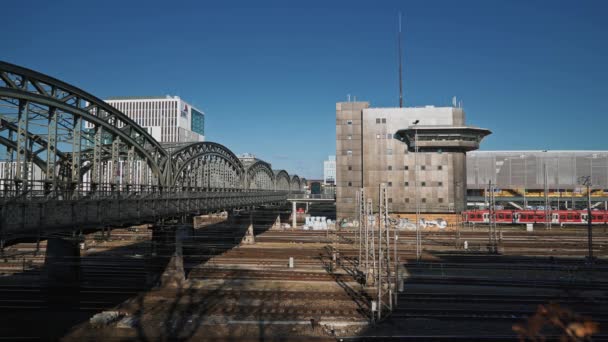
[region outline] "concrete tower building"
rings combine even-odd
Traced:
[[[375,207],[378,203],[379,183],[386,183],[390,210],[394,213],[412,213],[416,211],[416,191],[421,212],[442,213],[457,213],[466,208],[466,152],[477,149],[482,138],[491,133],[488,130],[465,126],[465,114],[462,108],[450,107],[370,108],[368,102],[341,102],[336,105],[337,203],[337,218],[353,218],[357,217],[356,202],[356,192],[363,187],[368,198],[372,198]],[[418,174],[414,172],[418,164]],[[417,144],[418,153],[414,153]]]

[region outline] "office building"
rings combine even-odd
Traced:
[[[162,143],[177,143],[205,141],[205,114],[177,96],[167,96],[163,97],[115,97],[109,98],[105,101],[122,112],[148,131],[156,140]]]
[[[336,174],[336,157],[334,156],[330,156],[327,158],[329,159],[324,161],[324,165],[323,172],[324,176],[323,181],[324,184],[335,184]]]

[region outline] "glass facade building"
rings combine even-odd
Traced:
[[[205,134],[204,126],[205,122],[204,114],[193,108],[191,110],[191,129],[192,131],[201,135],[204,136]]]

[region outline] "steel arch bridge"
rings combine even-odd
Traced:
[[[160,218],[285,201],[290,194],[301,192],[306,181],[295,175],[289,175],[286,170],[273,171],[268,163],[258,161],[246,167],[232,151],[222,145],[211,141],[187,144],[171,150],[164,147],[145,130],[124,114],[102,100],[72,85],[32,70],[0,61],[0,144],[5,154],[0,169],[0,237],[12,235],[26,235],[49,231],[151,222]]]

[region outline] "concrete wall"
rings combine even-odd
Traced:
[[[368,108],[370,103],[364,102],[336,103],[336,194],[337,198],[336,203],[338,217],[353,217],[356,212],[356,192],[362,185],[362,121],[361,121],[363,109]],[[350,155],[347,151],[351,151]]]

